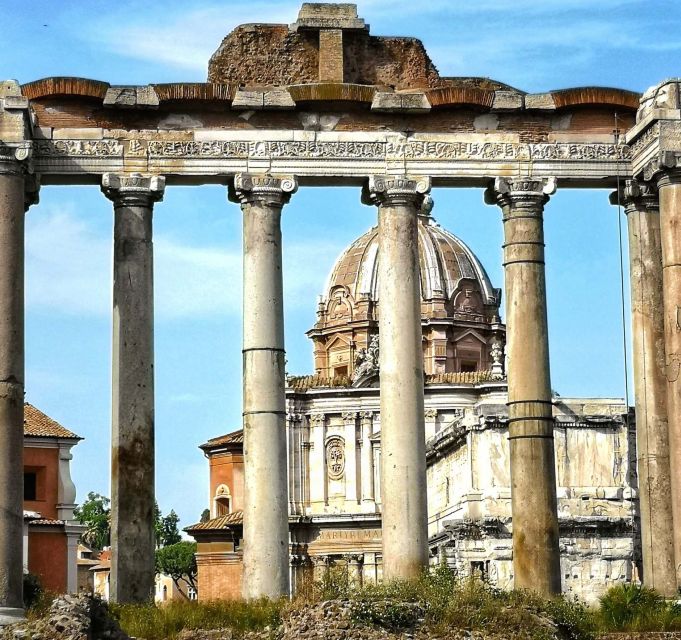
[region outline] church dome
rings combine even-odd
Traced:
[[[456,372],[487,371],[492,369],[504,340],[504,328],[499,319],[500,290],[494,288],[482,264],[464,242],[437,224],[430,215],[418,215],[418,248],[421,290],[421,311],[424,336],[424,367],[427,374]],[[380,311],[378,272],[379,250],[378,227],[373,227],[344,250],[336,261],[327,279],[323,294],[319,298],[316,324],[307,334],[315,344],[315,373],[327,377],[352,376],[357,359],[370,346],[372,336],[378,333],[378,315]]]
[[[499,290],[494,289],[482,264],[466,244],[436,223],[430,215],[418,215],[418,239],[421,291],[422,302],[443,298],[452,299],[463,280],[475,282],[484,304],[498,308]],[[374,301],[379,301],[378,272],[378,227],[375,226],[356,240],[340,254],[329,275],[325,287],[326,297],[330,298],[337,287],[345,288],[357,300],[367,296]]]

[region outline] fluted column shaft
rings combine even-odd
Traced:
[[[15,150],[3,145],[0,149],[0,488],[0,624],[10,622],[23,614],[22,580],[23,576],[23,477],[24,393],[24,218],[28,203],[25,199],[25,183],[24,166],[16,157]]]
[[[229,198],[240,203],[243,213],[243,398],[244,462],[245,485],[244,508],[243,596],[248,599],[263,597],[277,598],[289,593],[289,550],[286,434],[284,329],[281,231],[280,226],[281,210],[297,187],[294,178],[251,174],[238,174]]]
[[[672,507],[674,526],[674,546],[675,568],[677,585],[681,587],[681,331],[681,170],[673,169],[660,174],[657,181],[659,193],[663,296],[663,315],[666,364],[668,425]]]
[[[379,248],[379,303],[381,442],[382,456],[381,468],[383,575],[386,580],[416,578],[428,563],[426,468],[425,448],[423,359],[420,299],[420,273],[418,255],[417,214],[430,187],[429,180],[390,176],[371,177],[363,201],[378,204]]]
[[[667,382],[665,374],[665,356],[662,287],[662,264],[659,207],[657,193],[653,185],[628,180],[618,195],[616,191],[610,197],[611,204],[624,204],[628,223],[632,317],[633,364],[635,384],[637,468],[638,473],[643,569],[643,583],[669,597],[675,595],[677,590],[674,561],[673,528],[667,409]]]
[[[493,190],[488,190],[485,198],[488,203],[496,202],[502,208],[504,231],[504,264],[506,299],[509,428],[512,508],[514,586],[547,595],[560,593],[561,587],[551,384],[550,375],[544,255],[543,208],[555,187],[554,182],[529,178],[497,179]]]
[[[110,584],[110,598],[116,602],[146,602],[153,597],[155,573],[154,503],[155,497],[154,472],[154,420],[153,269],[152,220],[153,204],[162,198],[165,185],[164,177],[104,174],[102,184],[102,191],[114,204],[113,320],[112,377],[112,440],[111,479],[112,503],[111,538],[112,554]]]

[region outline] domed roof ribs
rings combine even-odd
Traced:
[[[417,227],[420,245],[424,249],[419,254],[419,263],[423,257],[424,264],[420,264],[421,295],[423,299],[432,299],[434,290],[442,288],[440,280],[438,277],[438,265],[437,254],[432,237],[425,228],[426,224],[420,217]]]
[[[378,244],[377,240],[378,228],[373,226],[372,229],[361,237],[355,244],[362,240],[366,239],[366,243],[363,252],[355,285],[355,297],[357,298],[363,294],[369,294],[372,300],[377,300],[377,262]]]
[[[477,278],[481,284],[483,289],[482,293],[485,300],[485,304],[490,305],[497,305],[497,296],[496,291],[493,287],[486,271],[480,262],[468,246],[457,237],[439,226],[438,231],[452,242],[456,244],[467,256],[470,264],[474,271],[474,276],[469,276]]]

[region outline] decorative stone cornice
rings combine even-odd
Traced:
[[[549,198],[556,190],[556,179],[552,177],[546,178],[535,178],[529,177],[505,178],[500,177],[495,179],[494,184],[485,191],[485,204],[496,204],[503,208],[510,208],[541,212],[544,205],[548,202]]]
[[[362,191],[362,203],[370,205],[387,206],[410,205],[415,206],[426,215],[432,208],[432,199],[426,197],[431,187],[431,181],[429,177],[392,176],[375,176],[370,176]]]
[[[119,174],[107,173],[102,176],[102,191],[106,197],[112,201],[115,207],[150,207],[156,202],[162,200],[165,188],[165,178],[161,176],[145,176],[139,173],[129,174]]]
[[[655,181],[678,180],[672,174],[681,168],[681,79],[676,78],[665,81],[648,89],[641,98],[635,126],[626,133],[626,141],[632,148],[632,173],[635,178],[642,178],[646,181]]]
[[[228,196],[230,201],[245,205],[264,205],[281,207],[289,201],[292,194],[296,192],[298,187],[297,181],[294,176],[278,176],[267,174],[260,174],[240,173],[235,175],[233,185],[229,186]]]
[[[654,184],[637,180],[628,180],[620,187],[619,191],[612,192],[609,197],[610,204],[615,206],[619,205],[623,206],[626,214],[632,213],[637,211],[654,212],[659,212],[659,203],[657,187]]]

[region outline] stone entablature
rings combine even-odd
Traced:
[[[403,134],[369,132],[242,131],[225,129],[188,129],[183,132],[154,130],[129,132],[99,129],[60,130],[60,138],[36,138],[33,147],[34,165],[46,184],[57,179],[78,182],[89,174],[135,172],[165,175],[186,182],[210,182],[212,177],[265,170],[276,174],[338,178],[354,183],[366,179],[369,174],[397,170],[413,174],[427,174],[446,183],[477,183],[495,176],[507,175],[509,161],[519,170],[531,164],[534,177],[552,177],[583,182],[601,182],[605,179],[629,175],[631,152],[628,146],[615,144],[605,136],[593,135],[594,141],[570,141],[566,135],[561,141],[528,143],[521,141],[519,134],[499,132],[414,134],[407,139]]]

